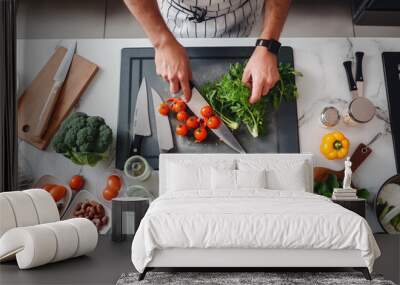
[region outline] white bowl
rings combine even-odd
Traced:
[[[56,204],[63,203],[63,205],[60,210],[60,219],[64,215],[71,201],[72,195],[72,191],[68,185],[62,182],[57,178],[53,176],[49,175],[45,175],[41,177],[34,183],[33,188],[41,188],[45,185],[48,184],[55,184],[63,186],[66,188],[66,192],[65,196]]]
[[[100,204],[104,207],[105,211],[105,215],[108,216],[108,223],[102,227],[102,229],[98,232],[101,234],[106,234],[109,230],[111,227],[111,212],[109,208],[104,205],[97,197],[88,191],[86,190],[80,190],[75,196],[62,219],[64,220],[74,218],[74,212],[77,204],[80,202],[82,203],[86,201],[94,201]]]

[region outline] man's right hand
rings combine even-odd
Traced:
[[[166,42],[155,47],[155,55],[156,73],[169,83],[170,87],[170,92],[173,94],[179,92],[180,89],[187,101],[189,101],[191,97],[191,91],[190,86],[188,81],[192,79],[192,75],[188,58],[185,48],[177,41],[173,38]]]

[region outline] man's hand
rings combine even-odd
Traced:
[[[170,92],[174,94],[181,90],[187,101],[189,101],[191,97],[191,90],[188,81],[192,79],[192,75],[186,51],[175,39],[172,39],[165,43],[166,44],[161,44],[155,48],[155,55],[156,73],[159,75],[170,84]]]
[[[261,46],[257,46],[254,51],[247,64],[244,71],[242,81],[247,87],[251,88],[251,96],[249,100],[250,103],[253,104],[259,101],[261,97],[267,95],[269,91],[276,83],[280,78],[277,62],[277,56],[269,52],[266,48]]]

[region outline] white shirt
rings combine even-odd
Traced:
[[[182,38],[197,37],[201,38],[212,37],[244,37],[249,35],[253,26],[260,19],[264,3],[264,0],[158,0],[161,13],[171,31],[178,37]]]

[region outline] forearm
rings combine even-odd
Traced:
[[[280,35],[282,31],[284,24],[288,14],[289,8],[292,0],[266,0],[265,9],[264,22],[264,26],[260,36],[260,38],[279,40]]]
[[[152,43],[156,48],[162,45],[167,42],[175,39],[173,35],[170,31],[162,17],[160,13],[158,5],[156,0],[124,0],[126,5],[132,14],[133,14],[144,30]]]

